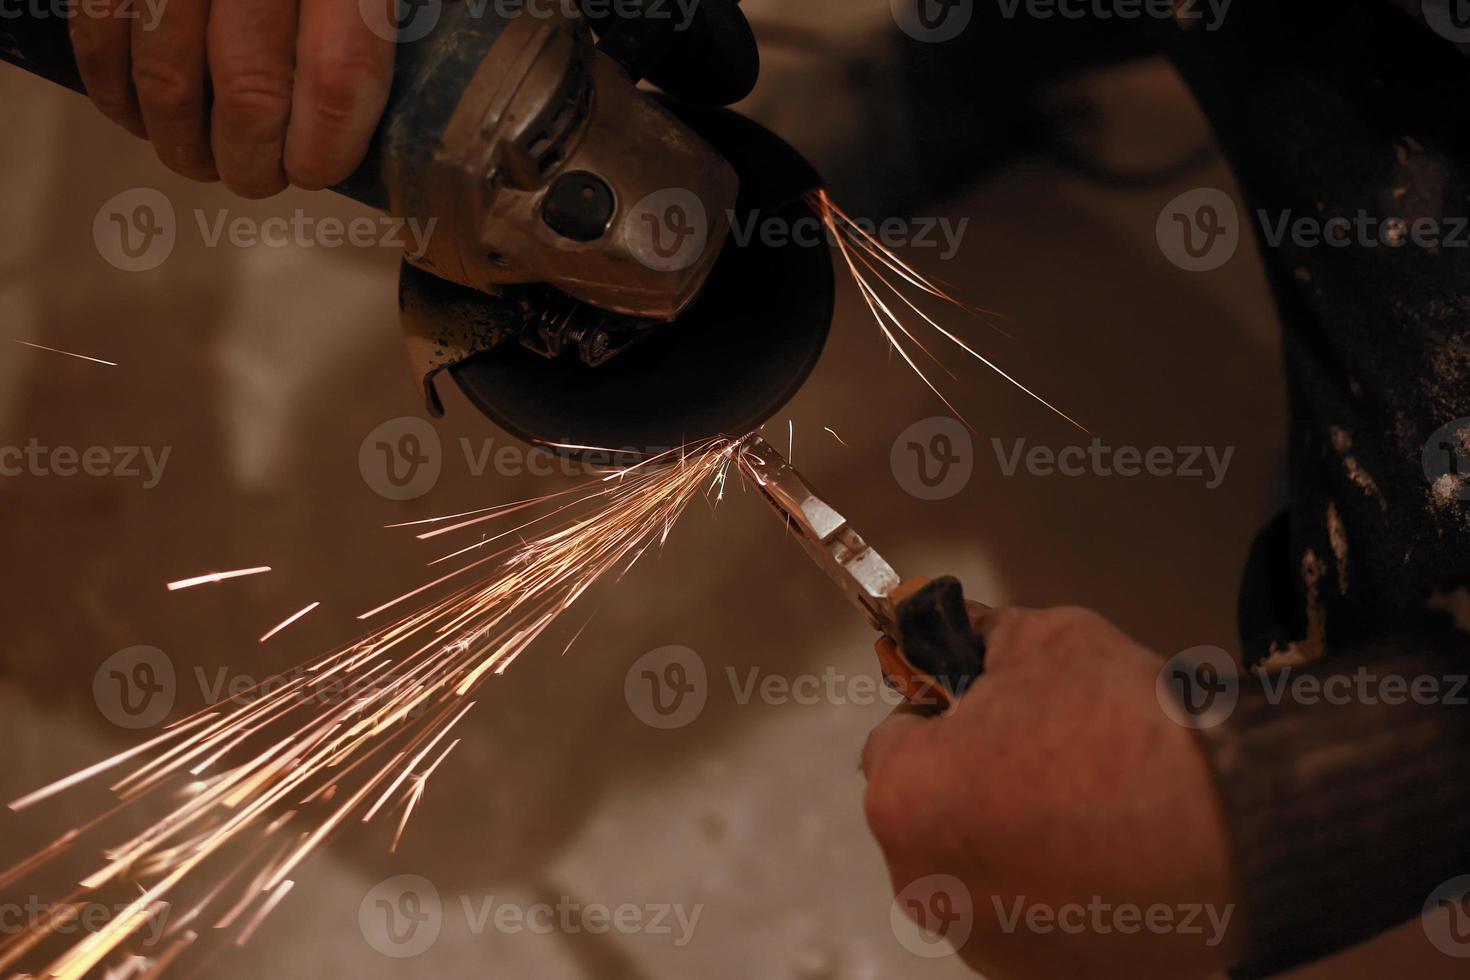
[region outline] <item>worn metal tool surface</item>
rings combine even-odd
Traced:
[[[903,580],[832,505],[816,493],[780,452],[757,434],[742,446],[742,467],[785,523],[814,563],[832,579],[873,628],[894,642],[879,658],[885,679],[915,704],[951,709],[984,669],[985,645],[973,630],[961,583],[952,578]]]

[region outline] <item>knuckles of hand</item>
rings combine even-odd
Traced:
[[[169,6],[158,23],[143,31],[124,18],[77,18],[70,27],[74,52],[90,98],[107,118],[152,141],[161,161],[180,175],[201,181],[223,179],[233,192],[252,198],[270,196],[292,183],[313,190],[345,181],[362,161],[393,79],[394,46],[369,28],[355,1],[322,8],[323,0],[307,0],[289,9],[301,19],[267,39],[241,19],[245,13],[228,5],[256,0],[218,0],[203,17],[198,9]]]

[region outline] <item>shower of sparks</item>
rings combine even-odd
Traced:
[[[312,603],[290,616],[263,635],[258,642],[263,644],[319,607],[322,604],[318,601]]]
[[[995,316],[991,312],[966,304],[914,269],[837,206],[825,191],[817,191],[808,196],[808,203],[820,216],[884,337],[905,362],[956,417],[965,419],[915,359],[921,353],[953,378],[953,374],[913,331],[919,329],[914,317],[1032,399],[1083,432],[1089,430],[980,353],[920,306],[917,297],[927,297],[977,316]]]
[[[256,575],[271,572],[272,568],[268,566],[231,571],[211,573],[168,583],[167,587],[168,591],[177,591],[207,584],[212,584],[236,578]]]
[[[619,579],[648,552],[666,541],[677,519],[696,498],[720,492],[745,440],[715,439],[612,472],[567,491],[509,505],[417,523],[424,541],[473,527],[485,536],[462,551],[471,557],[456,570],[373,610],[369,618],[429,594],[420,604],[339,650],[175,723],[150,740],[12,802],[12,811],[29,810],[64,792],[104,791],[96,777],[113,774],[97,814],[8,870],[0,870],[0,896],[45,867],[78,884],[35,923],[0,940],[0,976],[79,977],[95,969],[111,976],[148,976],[247,941],[299,880],[299,867],[326,842],[349,827],[395,815],[390,847],[395,849],[433,774],[459,743],[450,734],[471,709],[480,686],[506,670],[597,581]],[[481,527],[514,514],[516,527],[490,534]],[[110,920],[94,929],[95,908],[111,910]],[[88,930],[72,927],[85,912]]]
[[[58,354],[78,359],[108,366],[119,366],[118,363],[98,358],[20,340],[13,341],[20,345],[35,349]]]

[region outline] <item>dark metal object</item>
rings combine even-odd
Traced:
[[[611,58],[595,49],[585,21],[561,16],[527,15],[505,18],[458,4],[445,7],[431,45],[399,60],[420,63],[399,86],[380,134],[381,175],[391,212],[436,224],[425,255],[412,261],[432,274],[491,294],[530,284],[548,284],[581,302],[607,311],[670,321],[689,307],[702,289],[728,231],[723,218],[737,195],[737,180],[729,165],[672,114],[638,88]],[[648,261],[648,234],[638,205],[674,187],[704,210],[711,220],[697,248],[674,265]],[[566,198],[570,192],[593,191],[588,208]]]
[[[739,231],[728,239],[702,296],[673,326],[607,314],[584,305],[540,306],[546,315],[517,345],[501,343],[452,366],[451,373],[474,405],[502,427],[528,441],[653,453],[712,435],[741,436],[756,429],[788,402],[814,369],[826,342],[834,309],[835,277],[830,253],[824,244],[770,246],[751,232],[758,220],[789,225],[812,214],[804,196],[821,185],[818,176],[795,150],[760,126],[727,110],[692,107],[671,102],[665,103],[730,162],[741,178],[741,192],[729,223]],[[434,284],[405,282],[405,289]]]
[[[582,172],[571,172],[563,175],[553,184],[542,206],[543,221],[558,234],[573,241],[586,242],[593,241],[605,234],[615,214],[616,199],[612,191],[603,180],[595,175]]]
[[[817,247],[776,249],[729,244],[703,297],[677,324],[669,327],[617,318],[586,308],[568,311],[562,323],[580,345],[589,334],[607,345],[625,344],[615,358],[602,357],[599,367],[588,368],[586,348],[578,347],[577,355],[544,360],[554,349],[529,350],[525,342],[482,352],[450,369],[454,378],[477,408],[510,432],[527,441],[654,453],[713,435],[743,435],[767,421],[796,393],[819,359],[831,322],[835,280],[829,253]],[[776,217],[790,221],[802,215],[803,204],[778,209]]]

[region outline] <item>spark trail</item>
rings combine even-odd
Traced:
[[[15,343],[32,349],[44,351],[103,365],[117,367],[119,363],[91,356],[21,340],[15,340]]]
[[[822,190],[808,195],[808,202],[825,224],[864,301],[887,342],[951,412],[961,420],[965,419],[915,358],[923,355],[952,378],[953,374],[915,331],[931,330],[1057,416],[1085,433],[1089,430],[977,350],[920,305],[923,301],[936,302],[982,317],[996,314],[967,304],[913,268],[846,213]]]
[[[171,725],[153,739],[10,803],[12,811],[27,811],[111,774],[99,813],[0,875],[0,895],[45,870],[68,876],[78,886],[46,906],[46,914],[0,942],[0,976],[29,975],[70,978],[105,970],[111,976],[150,976],[200,960],[227,943],[243,944],[287,897],[307,859],[347,827],[397,815],[390,847],[395,848],[431,777],[459,742],[450,736],[471,709],[480,686],[505,671],[597,581],[620,577],[667,538],[679,517],[696,498],[721,494],[743,440],[718,439],[676,451],[543,498],[416,523],[425,541],[476,528],[481,539],[454,552],[459,568],[364,615],[366,619],[411,607],[353,644]],[[104,926],[88,932],[74,927],[79,917],[97,905],[114,911]]]

